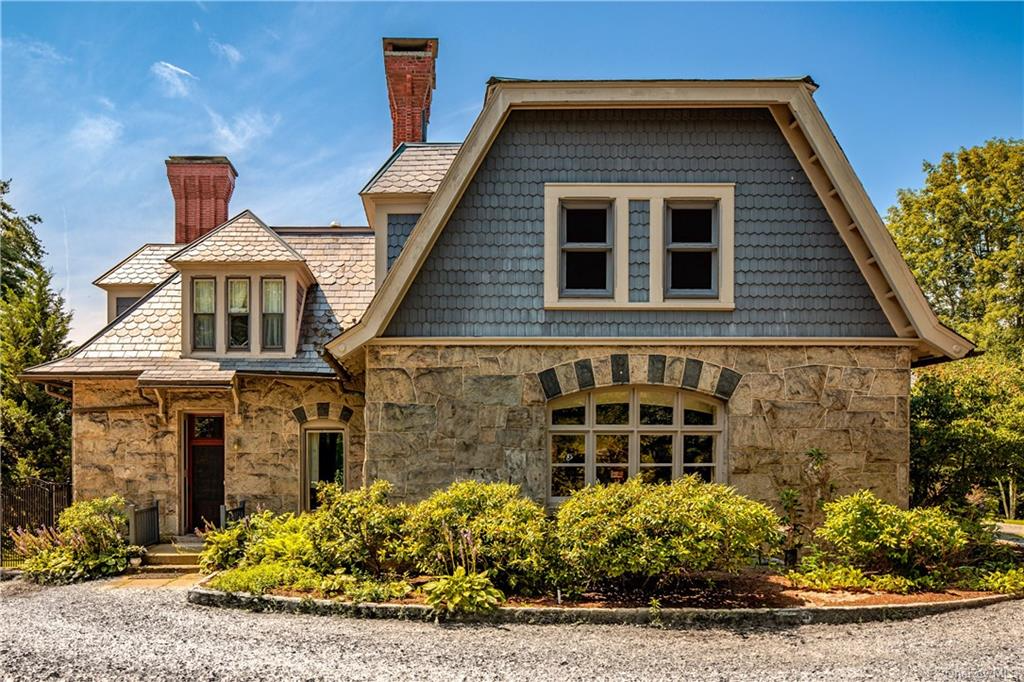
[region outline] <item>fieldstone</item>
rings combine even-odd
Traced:
[[[413,381],[405,369],[378,369],[369,373],[367,377],[367,394],[371,396],[373,400],[384,402],[407,403],[416,402],[416,394]]]
[[[891,396],[858,395],[851,396],[849,407],[849,412],[895,412],[895,398]]]
[[[805,401],[817,401],[821,399],[826,377],[826,367],[819,365],[808,365],[784,369],[783,375],[785,384],[785,397],[790,400]]]
[[[422,368],[413,371],[412,380],[415,398],[406,402],[432,403],[437,401],[440,396],[454,398],[460,395],[462,387],[462,369],[454,367],[440,367],[436,368]]]
[[[381,422],[383,427],[390,431],[396,432],[425,431],[436,426],[437,420],[437,411],[434,405],[391,403],[384,403],[382,407]]]
[[[845,367],[842,372],[842,377],[839,384],[840,387],[857,391],[868,391],[873,381],[875,374],[874,368],[867,368]]]
[[[906,395],[909,391],[910,379],[910,371],[903,369],[880,369],[875,372],[874,379],[869,390],[871,395],[901,396]]]
[[[479,405],[518,405],[522,391],[520,378],[516,376],[500,375],[467,376],[464,381],[464,401]]]

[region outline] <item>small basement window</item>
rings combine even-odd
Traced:
[[[675,204],[670,202],[666,209],[665,234],[665,298],[696,297],[715,297],[718,292],[718,274],[719,232],[716,204],[692,203]]]
[[[613,262],[614,244],[612,210],[612,202],[563,202],[561,206],[560,252],[560,294],[569,297],[611,297],[613,289]]]

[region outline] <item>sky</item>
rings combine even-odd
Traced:
[[[105,323],[105,294],[90,282],[144,242],[173,242],[173,204],[163,162],[171,154],[227,154],[239,172],[230,214],[249,208],[271,225],[367,224],[357,192],[390,154],[390,122],[382,62],[382,36],[439,37],[440,52],[428,140],[461,141],[481,109],[486,80],[492,75],[546,79],[771,77],[811,74],[821,87],[814,96],[875,204],[883,215],[899,189],[922,185],[922,162],[993,137],[1024,137],[1024,4],[608,3],[527,4],[481,3],[14,3],[0,4],[0,138],[0,175],[14,181],[10,200],[21,214],[36,213],[45,220],[39,230],[56,281],[74,312],[72,340],[81,343]]]

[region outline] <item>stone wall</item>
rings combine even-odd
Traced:
[[[815,446],[832,455],[841,492],[868,487],[886,499],[905,506],[908,502],[910,350],[904,346],[585,346],[576,347],[383,345],[366,348],[366,478],[392,480],[399,498],[417,499],[456,479],[506,480],[520,484],[528,495],[543,503],[547,495],[546,404],[551,397],[616,383],[673,385],[726,400],[726,451],[728,482],[745,494],[772,503],[777,496],[774,479],[796,480],[801,454]]]
[[[184,415],[190,412],[222,412],[225,416],[225,496],[228,507],[246,499],[247,505],[279,511],[297,511],[300,499],[300,425],[320,418],[348,422],[347,482],[351,488],[363,484],[363,401],[361,393],[341,393],[337,381],[244,377],[239,382],[239,406],[237,418],[231,391],[170,389],[166,395],[165,418],[158,407],[146,402],[155,398],[154,390],[147,389],[141,398],[135,380],[79,380],[74,382],[73,445],[72,466],[75,499],[83,499],[119,493],[132,503],[145,506],[158,499],[161,506],[161,533],[180,533],[182,452]]]

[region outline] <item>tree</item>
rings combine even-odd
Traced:
[[[937,313],[945,323],[987,349],[1019,349],[1024,343],[1024,140],[991,139],[983,145],[944,154],[937,164],[924,162],[925,184],[921,190],[900,189],[897,204],[888,210],[887,223],[897,245]]]
[[[18,375],[28,367],[60,357],[70,349],[67,339],[72,315],[64,310],[64,299],[52,289],[52,274],[42,266],[43,249],[33,227],[42,221],[36,216],[21,217],[5,200],[10,184],[4,181],[0,186],[0,207],[2,211],[3,285],[0,289],[0,435],[3,481],[5,486],[25,475],[39,476],[51,480],[68,480],[70,471],[70,409],[67,402],[48,395],[40,385],[18,380]]]

